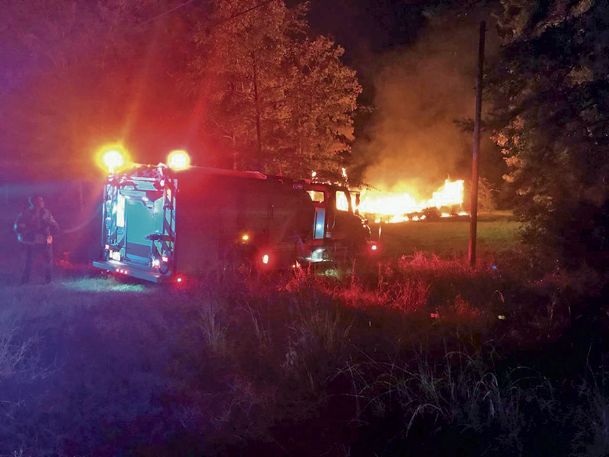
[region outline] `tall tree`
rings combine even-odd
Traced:
[[[356,100],[361,90],[354,71],[345,66],[341,61],[343,50],[327,37],[312,37],[305,21],[306,8],[302,6],[289,9],[282,0],[258,3],[251,0],[214,0],[210,24],[203,25],[196,37],[200,58],[193,61],[190,88],[202,106],[201,127],[225,141],[220,142],[235,167],[260,168],[266,171],[303,177],[315,170],[336,175],[347,159],[353,137],[352,117],[356,107]]]
[[[503,0],[503,11],[499,25],[503,41],[501,52],[491,75],[490,95],[495,108],[494,117],[495,139],[502,150],[511,172],[505,177],[514,186],[517,214],[524,223],[524,238],[539,250],[565,263],[588,262],[603,266],[607,263],[609,251],[609,100],[609,3],[598,0],[558,0],[539,2],[528,2],[520,0]]]

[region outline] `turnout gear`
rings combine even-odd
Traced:
[[[51,212],[44,205],[44,201],[42,197],[37,196],[30,199],[30,207],[18,215],[14,228],[18,240],[24,248],[25,260],[21,282],[25,283],[29,282],[33,260],[37,257],[42,257],[45,267],[44,269],[46,282],[50,282],[52,274],[53,252],[52,253],[53,234],[60,229]]]
[[[47,208],[39,208],[31,207],[19,214],[15,226],[15,231],[19,242],[23,244],[52,244],[54,231],[59,229],[58,225],[51,213]]]

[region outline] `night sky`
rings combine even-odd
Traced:
[[[371,73],[373,60],[385,52],[404,46],[413,44],[425,24],[424,12],[433,2],[411,2],[403,0],[311,0],[310,5],[310,23],[315,32],[332,36],[345,50],[345,61],[356,69],[364,89],[363,100],[371,101]],[[287,4],[298,4],[298,0],[293,0]]]

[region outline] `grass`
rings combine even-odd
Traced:
[[[0,456],[92,455],[159,456],[424,456],[484,455],[495,456],[603,456],[609,449],[609,381],[602,339],[605,320],[569,323],[577,303],[587,303],[589,287],[575,287],[584,279],[555,277],[529,279],[516,263],[472,270],[459,258],[443,257],[419,251],[370,265],[357,265],[356,274],[313,275],[303,271],[273,279],[235,278],[230,283],[200,284],[180,290],[64,273],[54,284],[17,287],[7,268],[0,278],[0,293],[4,299],[0,317]],[[390,229],[431,240],[431,231],[417,231],[434,225],[414,224]],[[437,227],[440,238],[461,231],[457,222]]]
[[[417,251],[429,252],[444,257],[463,257],[467,253],[469,234],[469,221],[439,221],[437,222],[412,222],[382,225],[382,233],[381,237],[386,253],[392,256],[407,255]],[[479,251],[483,256],[513,249],[519,244],[517,239],[519,227],[519,223],[511,220],[509,216],[505,214],[497,215],[482,215],[478,225],[478,233]],[[378,226],[371,227],[374,235],[378,234]]]

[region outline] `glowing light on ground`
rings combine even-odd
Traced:
[[[79,279],[67,280],[57,283],[57,287],[61,287],[65,289],[80,292],[103,293],[128,293],[147,294],[151,292],[151,289],[139,284],[131,284],[121,283],[111,279],[89,278],[77,278]]]

